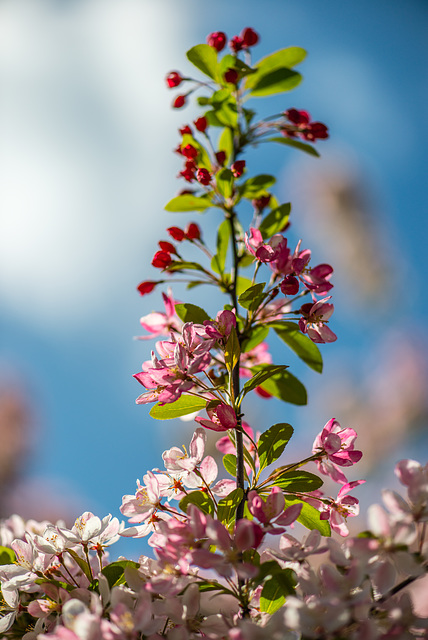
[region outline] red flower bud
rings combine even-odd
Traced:
[[[192,162],[190,163],[186,163],[186,168],[178,174],[181,176],[188,182],[192,182],[195,178],[195,169]]]
[[[192,131],[189,125],[185,125],[183,128],[179,129],[179,133],[183,136],[186,134],[192,134]]]
[[[167,229],[167,231],[173,239],[179,242],[183,241],[185,237],[185,233],[181,228],[175,227],[171,227]]]
[[[284,295],[296,295],[299,290],[299,283],[298,279],[294,276],[288,274],[281,283],[280,287],[281,291]]]
[[[256,45],[259,41],[259,35],[251,28],[247,28],[242,31],[241,37],[243,41],[243,45],[246,47],[250,47]]]
[[[258,386],[255,388],[255,392],[260,396],[264,398],[271,398],[272,396],[272,394],[264,389],[260,386]]]
[[[211,180],[211,176],[210,172],[206,169],[205,168],[201,168],[197,170],[196,177],[197,181],[203,185],[207,185],[209,184]]]
[[[184,95],[178,95],[175,99],[172,104],[172,107],[177,109],[181,108],[185,105],[186,101],[186,96]]]
[[[186,239],[191,240],[200,239],[201,235],[201,232],[199,226],[195,223],[189,223],[185,229]]]
[[[201,117],[194,121],[194,124],[197,130],[203,133],[206,129],[208,125],[207,119],[205,117]]]
[[[182,146],[181,149],[182,155],[183,155],[188,159],[192,160],[197,157],[198,153],[198,151],[193,145],[189,144],[188,145]]]
[[[220,151],[215,154],[215,156],[217,161],[220,166],[223,166],[225,162],[226,158],[226,152],[224,151]]]
[[[171,255],[167,252],[161,250],[157,252],[156,252],[153,258],[151,263],[154,267],[164,269],[169,266],[172,261]]]
[[[255,209],[259,212],[260,212],[269,205],[270,200],[271,196],[272,195],[268,194],[252,200],[252,204]]]
[[[157,281],[143,281],[137,286],[137,290],[139,291],[142,296],[151,293],[154,289],[158,283]]]
[[[174,88],[180,85],[184,79],[178,72],[173,71],[168,74],[166,78],[166,82],[169,88]]]
[[[224,78],[227,83],[235,84],[235,86],[238,82],[238,78],[239,78],[237,70],[232,68],[230,68],[224,73]]]
[[[231,166],[231,170],[234,177],[239,178],[243,173],[246,163],[244,160],[238,160]]]
[[[229,42],[229,46],[231,50],[235,53],[237,53],[243,49],[244,43],[242,37],[238,36],[234,36]]]
[[[325,139],[329,137],[328,128],[323,123],[317,122],[312,122],[308,127],[302,134],[305,140],[311,141],[315,141],[317,139]]]
[[[175,248],[173,244],[167,241],[159,241],[158,244],[161,250],[165,252],[170,253],[176,254],[176,252]]]
[[[209,34],[207,38],[207,44],[214,48],[219,52],[222,51],[225,46],[227,38],[225,32],[214,32]]]
[[[310,123],[310,114],[306,111],[302,110],[298,110],[294,108],[291,108],[284,112],[284,116],[291,122],[296,125],[302,125]]]

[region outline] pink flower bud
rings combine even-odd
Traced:
[[[182,95],[178,95],[173,102],[172,105],[173,108],[177,109],[181,108],[185,105],[186,101],[186,96]]]
[[[207,119],[203,116],[194,121],[194,124],[197,130],[203,133],[206,129],[208,125]]]
[[[209,184],[211,180],[211,176],[210,172],[206,169],[205,168],[201,168],[197,170],[196,177],[197,181],[203,185],[207,185]]]
[[[168,74],[166,78],[166,82],[169,88],[174,88],[180,85],[183,81],[184,80],[182,76],[177,72],[173,71]]]
[[[225,32],[214,32],[209,34],[207,38],[207,44],[214,48],[219,52],[222,51],[225,46],[227,38]]]
[[[243,160],[239,160],[232,164],[231,168],[232,174],[233,174],[235,178],[239,178],[243,174],[246,164],[247,163]]]

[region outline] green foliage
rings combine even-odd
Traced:
[[[273,328],[278,337],[286,343],[299,357],[306,364],[316,372],[321,373],[323,368],[323,362],[321,353],[317,345],[311,341],[309,337],[301,332],[298,324],[286,321],[282,321],[269,324]]]
[[[241,196],[246,198],[251,199],[255,198],[261,195],[270,187],[275,184],[276,180],[274,176],[266,174],[261,174],[254,177],[248,179],[239,187],[239,191]]]
[[[224,220],[219,226],[217,233],[217,253],[213,258],[211,264],[212,269],[219,274],[223,274],[224,272],[227,254],[230,238],[230,226],[228,221]]]
[[[287,423],[276,423],[261,435],[258,444],[258,452],[260,464],[262,470],[280,457],[293,434],[293,427]]]
[[[251,91],[251,97],[261,97],[292,90],[299,85],[302,80],[301,74],[290,69],[284,68],[280,68],[263,75]]]
[[[241,488],[237,488],[225,497],[218,502],[218,518],[226,527],[230,527],[235,520],[236,510],[243,497],[243,491]]]
[[[262,303],[266,296],[263,292],[266,283],[258,283],[251,286],[239,296],[238,303],[244,308],[253,311],[258,308],[261,303]]]
[[[234,177],[230,169],[224,168],[219,171],[216,176],[216,181],[217,187],[222,196],[227,199],[232,196],[233,190]],[[226,220],[225,222],[228,224]]]
[[[272,375],[260,385],[264,390],[285,402],[297,405],[305,405],[307,402],[307,393],[303,384],[294,376],[289,372],[284,369]],[[258,365],[250,369],[254,373],[258,373],[273,365]]]
[[[0,565],[13,564],[16,562],[16,556],[13,550],[9,548],[4,546],[0,546]]]
[[[271,141],[272,142],[276,142],[285,145],[290,146],[305,152],[310,155],[317,157],[321,156],[314,147],[309,144],[302,142],[298,140],[286,137],[274,137],[266,140],[267,142]]]
[[[233,326],[231,332],[225,346],[224,354],[226,367],[231,374],[235,366],[239,363],[240,355],[240,346],[236,331]]]
[[[267,74],[278,69],[285,68],[291,69],[292,68],[304,60],[306,56],[306,51],[299,47],[289,47],[275,52],[265,57],[253,65],[256,69],[255,73],[247,78],[245,84],[245,89],[251,89]]]
[[[93,578],[90,567],[86,561],[78,555],[75,551],[71,549],[67,549],[67,552],[73,559],[82,571],[89,581],[91,583]]]
[[[198,44],[190,49],[186,54],[187,57],[190,62],[206,75],[213,79],[217,79],[218,70],[217,51],[212,47],[206,44]]]
[[[323,481],[319,476],[302,470],[294,470],[286,472],[274,481],[273,484],[280,487],[286,492],[310,492],[318,489],[323,485]]]
[[[154,418],[160,420],[167,420],[180,417],[186,415],[205,409],[207,401],[204,399],[199,397],[183,394],[175,402],[162,405],[158,403],[150,410],[149,415]]]
[[[214,504],[212,500],[206,492],[202,491],[192,491],[180,500],[179,506],[181,510],[187,513],[187,509],[189,504],[193,504],[202,512],[207,514],[214,515]]]
[[[175,311],[179,318],[184,322],[191,322],[201,324],[206,320],[210,319],[209,315],[205,311],[205,310],[198,306],[190,303],[179,303],[175,305]]]
[[[135,562],[128,560],[120,560],[111,563],[107,565],[102,569],[102,573],[107,579],[110,589],[121,584],[125,584],[126,582],[125,576],[124,574],[127,567],[139,568],[139,564]]]
[[[263,219],[259,227],[260,232],[265,240],[277,233],[282,232],[288,222],[291,209],[291,203],[286,203],[270,211]]]
[[[327,537],[331,536],[331,530],[328,520],[320,520],[320,512],[313,506],[299,499],[293,499],[293,497],[289,495],[285,495],[285,504],[286,508],[293,504],[298,503],[302,505],[302,509],[297,521],[310,530],[317,529],[323,536]]]
[[[211,200],[205,196],[199,197],[189,194],[185,194],[172,198],[165,207],[165,210],[172,212],[204,211],[213,206]]]
[[[230,453],[223,456],[223,464],[225,469],[230,475],[235,476],[236,474],[236,470],[237,462],[236,455]]]
[[[170,263],[166,269],[170,272],[178,272],[184,270],[195,270],[200,271],[205,273],[204,267],[198,263],[185,261],[175,260]]]
[[[256,367],[251,368],[252,373],[254,374],[252,378],[245,383],[243,387],[242,394],[243,397],[249,392],[253,390],[258,386],[264,386],[261,384],[268,379],[284,371],[288,367],[285,365],[269,365],[259,365]]]
[[[295,575],[291,569],[283,569],[279,568],[265,584],[264,584],[260,598],[260,611],[272,614],[280,608],[284,604],[287,595],[293,595],[295,591],[296,581],[294,577]]]
[[[269,333],[269,328],[264,325],[260,325],[253,327],[245,333],[245,335],[241,342],[241,352],[247,352],[251,350],[257,346],[266,339]]]

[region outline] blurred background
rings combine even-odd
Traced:
[[[142,387],[131,377],[148,357],[152,343],[132,340],[143,333],[138,318],[162,307],[160,292],[141,298],[135,285],[159,273],[149,265],[159,239],[166,239],[165,227],[201,222],[207,242],[218,222],[212,218],[163,212],[164,204],[184,185],[175,179],[182,163],[172,151],[179,141],[177,128],[195,119],[195,109],[170,110],[175,91],[167,90],[164,79],[170,70],[190,71],[184,52],[217,29],[231,37],[250,25],[262,36],[253,59],[293,44],[309,50],[301,69],[305,80],[294,92],[252,103],[266,115],[295,106],[330,126],[330,141],[316,143],[323,158],[315,159],[283,146],[263,147],[247,156],[249,175],[267,171],[279,176],[276,197],[293,203],[291,235],[313,250],[313,263],[330,262],[335,268],[333,293],[336,310],[331,325],[339,341],[322,347],[326,370],[322,376],[303,368],[273,337],[271,345],[307,386],[310,404],[302,409],[258,398],[246,404],[247,419],[257,431],[281,420],[293,423],[298,454],[306,455],[316,435],[331,416],[356,429],[365,458],[349,477],[370,479],[358,492],[364,506],[379,498],[381,487],[395,485],[391,466],[402,457],[427,458],[428,387],[425,279],[428,273],[426,172],[428,81],[428,6],[425,0],[361,0],[357,3],[275,0],[256,1],[136,0],[1,0],[0,13],[0,518],[17,511],[24,517],[73,520],[85,510],[118,515],[122,494],[135,492],[135,480],[160,463],[163,449],[188,443],[195,423],[152,421],[148,407],[134,405]],[[199,289],[185,296],[215,314],[208,292]],[[129,540],[122,548],[138,556],[145,543]]]

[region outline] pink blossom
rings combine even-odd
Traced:
[[[270,494],[264,499],[254,490],[250,491],[248,495],[248,507],[252,515],[256,517],[264,526],[264,530],[272,534],[280,534],[285,531],[284,526],[290,525],[299,517],[302,505],[298,503],[289,507],[284,511],[285,501],[282,490],[278,487],[272,487]]]
[[[286,246],[286,239],[280,234],[276,234],[266,243],[264,242],[263,237],[259,229],[251,227],[250,230],[250,235],[245,234],[245,242],[247,249],[255,258],[261,262],[272,262],[277,258],[278,254],[284,251]]]
[[[301,309],[302,317],[299,321],[299,326],[302,332],[307,334],[314,343],[322,343],[333,342],[338,338],[326,325],[334,310],[334,305],[326,302],[331,298],[327,297],[313,304],[309,303],[302,305]]]
[[[176,302],[173,297],[171,291],[168,294],[162,293],[165,309],[165,313],[159,312],[153,312],[141,318],[140,322],[143,328],[147,330],[152,335],[146,336],[139,336],[138,339],[145,340],[161,335],[169,335],[173,331],[180,331],[183,323],[178,317],[175,312],[175,306]]]
[[[223,310],[217,313],[216,321],[205,321],[204,324],[207,336],[223,342],[227,341],[233,327],[236,327],[236,316],[234,312],[229,310]]]
[[[332,530],[344,537],[348,535],[349,531],[346,525],[346,521],[347,517],[354,517],[358,515],[359,511],[359,500],[356,498],[347,494],[355,487],[365,482],[365,480],[358,480],[343,485],[339,491],[337,500],[332,502],[330,506],[325,509],[320,515],[320,519],[329,520]]]
[[[314,455],[323,454],[323,458],[316,461],[320,472],[331,477],[334,481],[345,484],[348,481],[338,466],[351,466],[360,460],[362,456],[362,452],[354,449],[354,444],[357,434],[353,429],[349,428],[342,429],[340,425],[335,419],[331,419],[326,424],[320,434],[318,434],[314,441],[312,451]]]
[[[234,408],[228,405],[221,403],[212,408],[206,410],[210,420],[199,417],[199,416],[194,419],[204,427],[216,431],[225,431],[236,428],[237,420]]]

